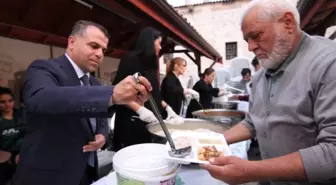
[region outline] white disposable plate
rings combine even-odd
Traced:
[[[191,145],[192,145],[192,149],[191,154],[187,156],[182,158],[178,158],[170,156],[167,152],[171,150],[169,143],[166,144],[166,147],[167,151],[165,155],[165,158],[170,161],[181,164],[185,164],[186,165],[191,163],[208,164],[210,163],[207,161],[199,160],[198,157],[198,150],[200,147],[207,146],[215,146],[217,150],[223,152],[224,156],[228,156],[232,155],[232,153],[223,135],[221,134],[216,133],[212,132],[204,132],[204,133],[184,131],[180,131],[178,132],[174,132],[172,135],[173,140],[179,137],[188,137],[192,140]],[[205,144],[204,141],[208,141]]]

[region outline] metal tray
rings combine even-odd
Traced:
[[[185,119],[184,123],[182,124],[166,124],[168,130],[190,130],[203,129],[207,129],[213,131],[213,132],[222,133],[230,128],[230,123],[224,124],[214,122],[200,119]],[[159,133],[157,132],[163,131],[162,130],[159,123],[151,123],[146,126],[149,133],[151,133],[152,138],[152,142],[166,144],[167,140],[166,140],[165,136],[157,134]]]
[[[195,111],[192,113],[195,117],[211,121],[219,123],[223,123],[226,124],[229,122],[230,122],[230,126],[232,126],[239,122],[245,118],[246,113],[242,111],[225,109],[208,109],[204,110],[201,110]]]

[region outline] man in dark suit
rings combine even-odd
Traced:
[[[105,143],[108,132],[107,120],[108,108],[115,104],[126,104],[133,101],[142,102],[147,101],[147,90],[151,91],[150,83],[144,78],[140,77],[140,83],[136,83],[133,77],[129,76],[115,86],[100,86],[99,82],[89,74],[96,70],[102,61],[108,42],[108,33],[101,25],[88,21],[78,21],[73,28],[72,32],[68,39],[68,46],[64,55],[56,59],[34,61],[29,67],[26,73],[24,87],[24,101],[28,113],[27,118],[28,127],[25,141],[20,154],[20,163],[14,181],[14,185],[88,185],[97,179],[97,157],[96,153]]]

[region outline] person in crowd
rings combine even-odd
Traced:
[[[194,85],[193,90],[194,90],[199,93],[200,96],[199,103],[195,100],[191,100],[187,111],[187,117],[192,118],[192,112],[202,109],[211,109],[212,107],[212,101],[213,97],[219,97],[223,95],[224,95],[224,91],[221,89],[212,87],[212,83],[215,77],[215,70],[212,68],[207,68],[201,76],[201,79]],[[202,106],[198,105],[201,104]]]
[[[76,22],[68,39],[68,44],[65,54],[55,59],[35,60],[28,68],[25,75],[24,88],[24,101],[27,114],[27,130],[23,145],[20,152],[20,161],[13,181],[13,185],[89,185],[98,178],[98,170],[97,151],[104,146],[108,132],[107,117],[109,108],[113,105],[126,104],[135,101],[144,103],[148,98],[148,91],[152,90],[150,84],[146,78],[140,76],[139,83],[130,75],[114,86],[101,86],[97,79],[90,74],[95,71],[102,62],[108,44],[109,36],[107,30],[102,26],[94,22],[81,20]]]
[[[243,15],[241,26],[244,38],[248,44],[248,48],[256,55],[262,68],[253,78],[253,84],[248,113],[245,119],[223,134],[229,144],[257,137],[262,160],[258,161],[250,161],[235,157],[223,156],[211,159],[209,165],[201,165],[204,169],[208,170],[212,176],[229,184],[238,184],[255,181],[268,181],[273,185],[310,185],[314,184],[327,185],[334,185],[336,181],[336,96],[335,92],[336,82],[336,43],[326,38],[318,36],[311,36],[300,29],[300,17],[297,8],[290,2],[286,0],[279,1],[269,0],[252,0]]]
[[[11,158],[5,170],[7,172],[5,176],[6,180],[10,179],[15,171],[16,167],[19,162],[19,155],[20,151],[23,141],[25,130],[24,116],[21,110],[15,108],[15,104],[14,95],[10,88],[4,87],[0,87],[0,134],[1,132],[0,139],[0,151],[6,152],[10,153]]]
[[[118,83],[128,75],[138,72],[149,80],[153,89],[151,93],[161,114],[166,118],[179,117],[168,104],[161,98],[159,81],[158,76],[158,58],[160,53],[162,37],[160,32],[150,27],[146,27],[140,32],[135,44],[133,51],[132,51],[121,59],[115,79],[114,84]],[[133,102],[132,102],[126,105],[120,105],[116,106],[114,134],[113,139],[113,150],[117,151],[125,147],[136,144],[151,142],[151,136],[146,127],[147,123],[156,122],[157,120],[148,102],[143,105]]]
[[[23,138],[25,131],[24,117],[23,113],[20,109],[16,109],[15,106],[14,95],[12,91],[8,88],[4,87],[0,87],[0,125],[1,135],[0,150],[4,150],[10,152],[12,157],[12,164],[18,164],[19,160],[19,153],[23,142]]]
[[[251,88],[249,87],[252,75],[251,74],[251,70],[248,68],[243,68],[241,71],[242,80],[238,83],[234,85],[234,87],[243,91],[246,93],[248,93],[248,88]]]
[[[243,68],[241,72],[242,78],[242,79],[239,83],[235,84],[235,88],[239,89],[244,91],[246,93],[243,95],[239,94],[235,94],[229,98],[232,100],[247,101],[249,101],[249,93],[252,86],[251,79],[251,70],[248,68]]]
[[[167,64],[167,68],[166,75],[162,82],[161,87],[161,94],[164,101],[169,104],[176,113],[180,113],[182,108],[182,104],[186,97],[188,95],[197,100],[198,102],[199,98],[199,93],[198,93],[192,89],[184,88],[182,86],[180,81],[178,77],[186,72],[187,63],[183,58],[177,57],[168,62]]]
[[[257,58],[258,57],[254,57],[251,63],[254,68],[255,72],[259,71],[259,70],[261,67]]]

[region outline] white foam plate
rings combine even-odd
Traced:
[[[210,132],[199,133],[199,132],[178,131],[173,133],[172,132],[172,136],[173,140],[179,137],[188,137],[192,140],[191,145],[192,145],[192,149],[191,154],[187,156],[182,158],[178,158],[170,156],[167,152],[171,150],[169,143],[167,141],[166,146],[167,151],[164,157],[168,160],[177,163],[186,165],[191,163],[208,164],[210,163],[207,161],[199,160],[198,157],[198,149],[204,146],[215,146],[218,151],[223,152],[224,156],[228,156],[232,155],[232,153],[223,135],[218,133]],[[206,141],[206,143],[203,142]]]

